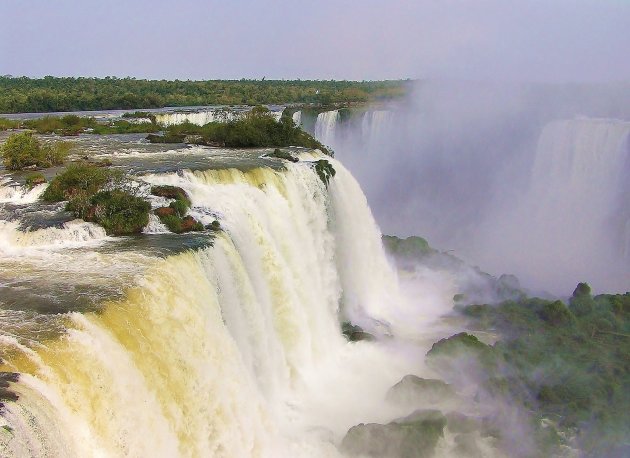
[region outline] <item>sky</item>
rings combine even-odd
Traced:
[[[372,0],[334,1],[170,0],[2,0],[0,7],[0,74],[43,76],[127,76],[156,79],[237,79],[243,78],[292,79],[348,79],[361,80],[415,78],[509,81],[596,82],[630,80],[630,0]]]

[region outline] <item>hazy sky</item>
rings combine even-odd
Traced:
[[[630,80],[630,0],[389,0],[319,1],[185,0],[174,1],[150,0],[1,0],[0,5],[0,74],[39,76],[49,75],[130,76],[145,78],[189,79],[240,78],[365,79],[447,77],[452,78],[545,81],[595,81]]]

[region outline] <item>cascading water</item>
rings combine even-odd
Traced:
[[[336,110],[323,112],[318,114],[315,124],[314,133],[315,138],[325,145],[334,146],[336,130],[340,117],[338,109]]]
[[[216,109],[195,111],[181,112],[157,113],[155,116],[156,122],[164,126],[176,125],[186,122],[201,126],[211,122],[226,122],[238,119],[247,111],[236,111],[228,109],[220,109]],[[276,120],[280,119],[283,110],[275,110],[270,112]]]
[[[366,144],[374,147],[381,143],[391,131],[394,113],[388,110],[368,110],[363,115],[361,121],[361,135],[363,140]]]
[[[415,357],[369,344],[350,344],[340,335],[340,315],[355,317],[375,333],[404,327],[406,319],[393,313],[398,298],[396,276],[384,256],[379,232],[358,184],[339,162],[326,157],[338,171],[327,188],[312,169],[311,161],[323,158],[317,153],[302,153],[298,164],[287,164],[284,172],[260,167],[245,172],[229,169],[144,175],[148,183],[177,185],[186,190],[192,200],[192,214],[205,224],[219,217],[223,231],[216,235],[212,246],[148,262],[144,257],[141,275],[120,299],[103,303],[99,312],[70,313],[62,317],[62,334],[41,340],[5,333],[0,338],[3,371],[20,372],[19,381],[10,385],[20,400],[6,403],[0,419],[6,427],[0,431],[0,446],[5,456],[210,456],[227,457],[340,456],[336,445],[349,427],[361,421],[385,421],[400,413],[380,404],[386,389],[418,365]],[[57,246],[54,240],[90,243],[105,236],[90,232],[83,241],[78,235],[79,223],[25,235],[15,243],[18,228],[5,223],[15,245]],[[63,264],[82,263],[84,259],[67,251]],[[110,254],[102,253],[98,268]],[[55,271],[54,262],[49,260],[48,269]]]
[[[297,111],[293,113],[292,118],[293,121],[296,126],[300,127],[302,123],[302,111]]]
[[[588,280],[597,290],[623,290],[630,279],[630,264],[625,254],[625,229],[630,219],[630,209],[628,205],[628,181],[630,123],[603,119],[577,119],[551,122],[544,128],[540,137],[531,172],[529,188],[509,214],[503,217],[500,226],[500,235],[491,227],[485,229],[503,254],[516,260],[516,266],[534,266],[535,273],[525,270],[516,273],[530,281],[533,274],[537,285],[568,289],[579,280]],[[492,265],[492,259],[488,259],[486,265]],[[568,272],[570,280],[566,281]]]

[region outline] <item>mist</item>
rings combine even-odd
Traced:
[[[419,82],[405,101],[377,109],[390,112],[368,136],[360,123],[348,123],[339,127],[334,146],[338,156],[355,174],[363,187],[380,226],[385,234],[424,236],[433,245],[443,250],[454,250],[457,255],[493,274],[514,273],[530,288],[564,295],[579,281],[588,281],[599,291],[625,291],[630,280],[626,228],[628,223],[627,188],[628,135],[630,128],[630,85],[522,84],[442,81],[438,82]]]

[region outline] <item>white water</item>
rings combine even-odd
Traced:
[[[226,122],[238,119],[243,116],[246,111],[235,111],[227,109],[213,109],[200,111],[180,112],[156,113],[156,122],[164,126],[176,125],[186,122],[201,126],[211,122]],[[271,112],[275,119],[279,120],[282,114],[282,110]]]
[[[340,118],[338,110],[333,110],[319,113],[315,122],[314,133],[315,138],[325,145],[330,146],[334,146],[337,126]]]
[[[19,223],[0,220],[0,255],[9,257],[35,255],[43,255],[52,250],[62,250],[75,247],[95,246],[108,238],[104,230],[101,226],[81,220],[75,220],[64,223],[61,227],[53,227],[29,231],[23,231],[18,228]]]
[[[31,188],[13,183],[8,179],[0,177],[0,203],[23,204],[34,203],[41,195],[45,190],[48,184],[40,184]]]
[[[297,111],[293,113],[292,118],[293,121],[295,125],[299,127],[301,126],[302,118],[302,113],[301,111]]]
[[[386,140],[388,135],[390,135],[394,116],[394,112],[387,110],[369,110],[364,113],[361,120],[361,135],[364,142],[373,147],[374,147]]]
[[[145,176],[147,182],[182,186],[192,198],[192,214],[207,224],[218,217],[224,230],[211,247],[157,261],[123,300],[106,304],[101,314],[70,314],[65,336],[29,348],[13,338],[2,337],[2,347],[12,353],[2,369],[24,373],[16,388],[21,400],[9,404],[5,418],[14,430],[10,434],[0,430],[0,445],[7,456],[193,456],[248,457],[340,456],[336,446],[350,426],[367,421],[385,422],[409,412],[382,403],[387,390],[404,375],[418,370],[420,356],[413,351],[370,343],[347,343],[340,334],[339,314],[355,317],[376,333],[405,328],[412,313],[398,314],[406,305],[399,297],[396,278],[384,255],[379,232],[358,184],[339,162],[329,159],[337,171],[327,190],[307,162],[321,156],[302,153],[300,162],[282,172],[259,168],[245,173],[233,169]],[[34,236],[38,242],[49,238]]]
[[[499,251],[514,262],[516,273],[531,283],[554,290],[570,291],[578,281],[588,281],[599,291],[625,291],[630,283],[630,264],[627,251],[628,239],[623,232],[630,219],[627,191],[628,169],[630,157],[630,123],[612,120],[592,119],[576,119],[552,122],[545,127],[540,137],[530,179],[529,189],[509,215],[485,230]],[[492,259],[483,259],[484,265],[494,268]]]

